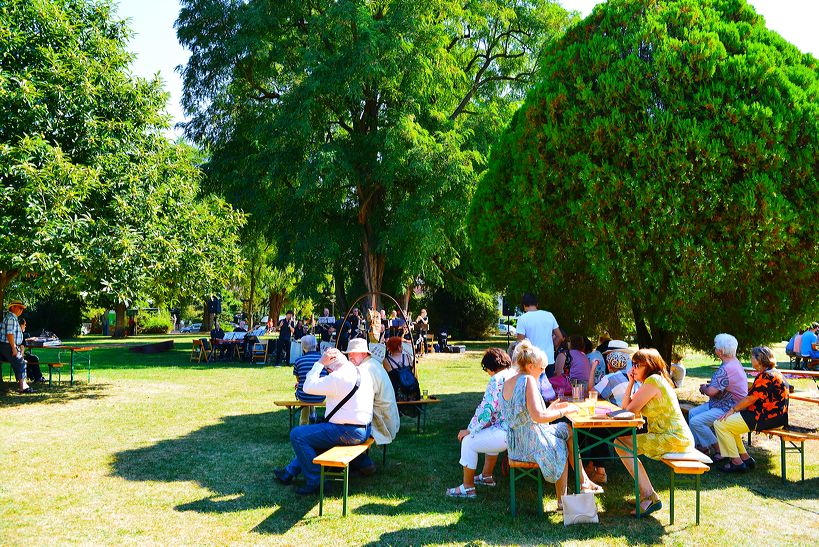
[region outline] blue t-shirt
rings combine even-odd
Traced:
[[[297,400],[304,402],[322,402],[325,398],[324,396],[308,394],[303,391],[303,388],[307,375],[316,363],[321,358],[321,354],[316,351],[306,353],[295,360],[294,367],[294,374],[298,379],[298,384],[295,393]],[[321,375],[325,377],[327,373],[325,369]]]
[[[811,330],[807,330],[802,334],[801,345],[801,355],[804,357],[813,357],[817,352],[813,351],[812,347],[817,341],[817,337],[815,333]]]

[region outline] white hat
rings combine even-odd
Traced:
[[[360,338],[355,338],[349,341],[346,353],[348,354],[353,353],[364,353],[371,354],[368,346],[367,340]]]
[[[627,353],[633,353],[635,350],[630,349],[628,345],[625,341],[619,340],[610,340],[607,347],[606,351],[602,352],[605,356],[612,352],[617,351]]]

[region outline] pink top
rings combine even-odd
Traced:
[[[571,367],[569,376],[570,380],[577,380],[587,382],[589,381],[590,367],[590,362],[586,354],[579,350],[572,349],[570,352],[571,358]]]
[[[794,347],[793,352],[797,355],[801,355],[801,346],[802,334],[796,334],[794,338]]]
[[[719,389],[720,393],[710,398],[709,403],[709,408],[727,410],[747,396],[748,392],[748,384],[747,377],[741,363],[735,357],[723,363],[714,374],[709,386]]]

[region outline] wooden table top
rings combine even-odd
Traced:
[[[583,428],[602,428],[607,427],[616,428],[639,427],[644,424],[644,419],[638,415],[633,419],[627,420],[610,418],[604,414],[621,408],[605,400],[599,400],[595,403],[594,416],[586,414],[591,410],[591,403],[587,398],[585,401],[572,403],[581,408],[580,412],[569,414],[566,416],[574,427]]]
[[[819,378],[819,371],[797,370],[777,368],[782,374],[787,375],[794,377],[815,378]],[[743,370],[747,373],[756,373],[755,369],[751,367],[743,367]]]
[[[819,392],[813,391],[815,392],[799,392],[791,393],[789,396],[790,399],[794,400],[819,404]]]

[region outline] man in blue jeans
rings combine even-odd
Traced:
[[[802,335],[800,351],[803,358],[809,359],[811,363],[815,360],[819,359],[819,350],[816,349],[817,343],[817,332],[819,332],[819,323],[814,322]]]
[[[290,436],[295,456],[286,467],[274,470],[275,479],[282,484],[291,484],[294,478],[303,473],[306,484],[296,489],[296,493],[304,495],[318,493],[320,485],[320,466],[313,463],[313,459],[319,454],[337,445],[358,445],[370,438],[374,396],[372,379],[369,374],[360,372],[341,352],[334,348],[327,351],[308,373],[303,388],[305,393],[326,396],[326,414],[329,418],[328,422],[298,426],[292,429]],[[352,392],[352,396],[341,406],[340,402]],[[325,377],[320,376],[324,368],[329,372]],[[357,383],[359,387],[353,391]]]

